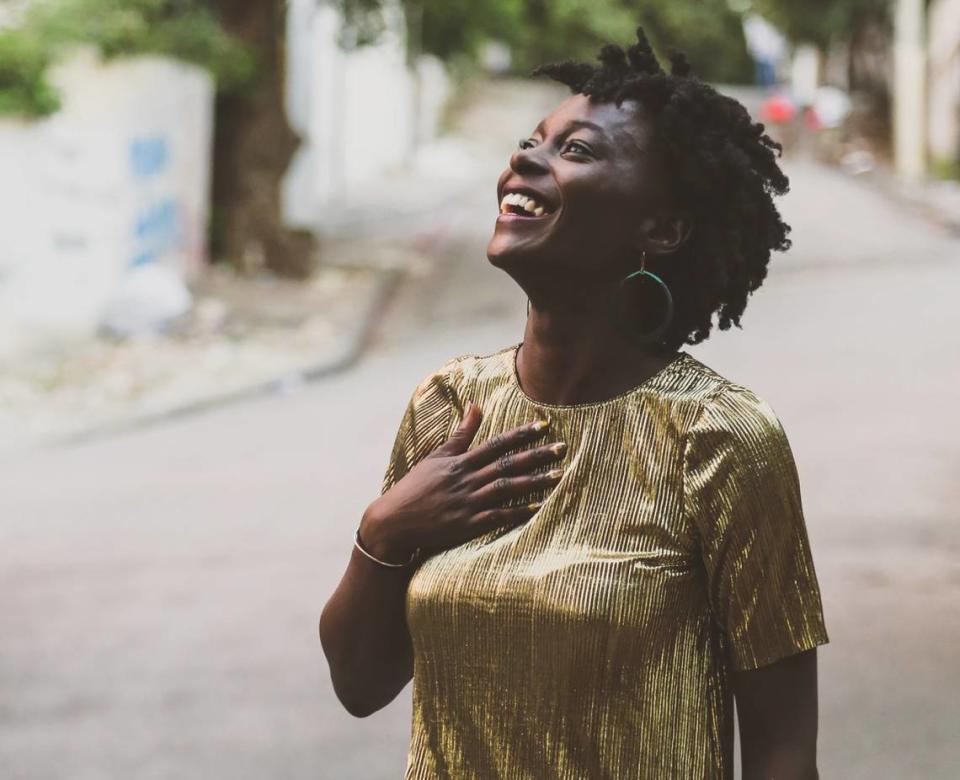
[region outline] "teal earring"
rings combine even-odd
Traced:
[[[646,270],[646,251],[644,250],[641,257],[641,267],[622,278],[611,296],[610,314],[614,326],[629,339],[641,344],[650,344],[659,340],[672,322],[674,311],[673,297],[667,284],[658,275]],[[628,322],[624,315],[624,301],[631,285],[639,284],[643,288],[657,288],[664,301],[663,313],[656,327],[646,330],[639,330]]]

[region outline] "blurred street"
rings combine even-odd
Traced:
[[[21,780],[120,778],[312,778],[386,780],[402,777],[410,725],[410,687],[392,705],[365,720],[352,719],[335,700],[317,635],[319,612],[345,568],[356,523],[377,492],[401,413],[418,380],[453,355],[490,352],[521,340],[526,300],[510,279],[488,265],[483,251],[497,212],[494,184],[515,139],[527,134],[558,94],[548,89],[484,91],[460,119],[460,130],[474,142],[489,137],[481,172],[435,205],[433,243],[385,310],[367,356],[350,371],[277,397],[243,403],[105,440],[4,456],[0,496],[0,691],[0,776]],[[960,763],[957,649],[960,642],[960,414],[955,406],[960,379],[960,241],[856,180],[801,158],[784,158],[793,189],[781,204],[795,244],[787,255],[774,257],[769,278],[747,307],[742,330],[715,331],[708,342],[686,350],[732,380],[753,388],[776,409],[794,446],[831,643],[820,649],[820,775],[825,778],[954,778]]]

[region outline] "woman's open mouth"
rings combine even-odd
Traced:
[[[531,197],[517,192],[506,193],[501,201],[500,206],[500,217],[515,217],[523,219],[536,219],[548,216],[552,213],[547,207]]]

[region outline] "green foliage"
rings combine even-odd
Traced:
[[[960,181],[960,159],[947,157],[940,157],[933,160],[931,164],[931,174],[935,179],[944,180],[956,180]]]
[[[528,11],[527,22],[511,40],[519,70],[526,71],[540,63],[566,59],[593,60],[600,45],[608,41],[626,45],[634,42],[636,26],[642,25],[659,57],[664,59],[670,49],[679,49],[687,55],[697,75],[707,80],[729,82],[742,82],[751,80],[752,65],[746,49],[739,15],[730,11],[725,0],[675,0],[671,2],[648,2],[638,6],[625,0],[562,0],[558,2],[531,2],[525,3]]]
[[[697,74],[704,79],[731,82],[750,81],[753,68],[745,48],[739,15],[731,11],[726,0],[661,0],[641,4],[624,0],[422,0],[403,0],[411,41],[418,41],[421,49],[448,61],[475,56],[484,40],[503,40],[513,51],[515,71],[525,73],[539,64],[565,59],[592,60],[603,42],[631,43],[638,23],[644,25],[655,48],[662,56],[670,46],[686,52]],[[382,0],[337,0],[356,41],[363,44],[375,40],[384,27]]]
[[[527,0],[518,4],[524,11],[521,23],[515,26],[507,40],[511,44],[518,70],[525,72],[540,64],[565,59],[594,59],[600,45],[606,42],[632,40],[639,16],[619,0]]]
[[[684,52],[692,65],[694,74],[705,80],[718,83],[736,84],[753,83],[754,65],[746,49],[741,16],[730,10],[727,0],[689,0],[681,3],[647,4],[640,14],[640,22],[644,27],[658,56],[662,58],[669,49],[674,48]]]
[[[834,40],[847,38],[856,30],[859,21],[867,18],[878,19],[889,25],[893,6],[892,0],[808,0],[800,4],[793,0],[756,0],[757,10],[781,29],[790,39],[825,46]]]
[[[483,3],[476,3],[471,0],[408,0],[406,7],[409,20],[420,26],[418,33],[422,50],[435,55],[444,60],[448,60],[462,54],[474,57],[483,41],[492,38],[508,40],[513,32],[523,25],[522,4],[512,0],[489,0]]]
[[[210,10],[200,0],[47,0],[33,7],[21,25],[0,31],[0,114],[34,117],[47,115],[59,109],[59,97],[46,78],[47,71],[70,47],[79,44],[94,45],[107,59],[140,54],[166,55],[207,68],[217,80],[221,89],[235,89],[246,83],[253,75],[254,63],[251,54],[223,30]]]
[[[45,79],[45,73],[50,64],[50,55],[44,46],[29,36],[0,32],[0,115],[44,116],[54,112],[60,108],[60,98]]]

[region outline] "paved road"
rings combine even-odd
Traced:
[[[395,703],[368,719],[354,720],[334,700],[316,634],[317,616],[350,555],[350,535],[366,503],[375,496],[400,414],[413,387],[423,375],[454,354],[489,351],[520,340],[525,300],[512,283],[486,264],[482,250],[495,208],[491,181],[448,211],[458,235],[430,270],[399,294],[369,355],[354,371],[286,396],[252,402],[106,441],[39,452],[4,460],[0,520],[0,776],[14,778],[318,778],[375,780],[401,777],[409,731],[409,687]],[[796,243],[750,302],[742,329],[724,333],[689,351],[727,376],[754,388],[776,408],[794,445],[831,641],[821,652],[821,776],[828,778],[954,778],[960,769],[958,673],[960,570],[960,417],[955,402],[960,379],[960,245],[856,183],[800,161],[790,162],[794,190],[783,203]]]

